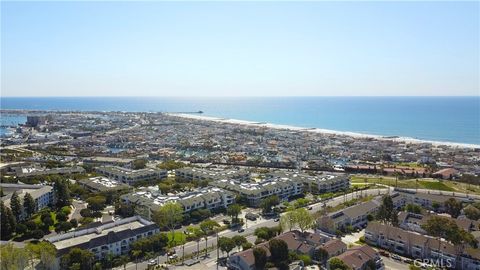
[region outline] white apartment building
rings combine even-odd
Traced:
[[[299,182],[303,182],[304,190],[314,194],[319,194],[331,192],[335,192],[339,191],[346,190],[350,187],[350,182],[348,174],[337,174],[325,173],[318,175],[311,175],[303,173],[298,172],[282,171],[278,171],[268,174],[268,177],[274,179],[290,180]]]
[[[250,176],[249,172],[245,170],[225,169],[211,169],[189,168],[183,168],[175,170],[175,176],[181,178],[186,179],[191,181],[194,180],[212,180],[216,181],[224,179],[233,179],[241,181],[245,181],[249,180]]]
[[[36,207],[36,212],[42,209],[50,206],[55,203],[55,197],[54,192],[52,186],[44,185],[31,185],[19,184],[1,183],[0,186],[5,194],[7,195],[1,198],[5,205],[6,206],[10,207],[10,202],[11,196],[15,190],[20,200],[23,209],[23,200],[26,193],[29,193],[35,201]],[[22,214],[21,219],[25,218],[22,208]]]
[[[229,190],[242,196],[247,200],[249,205],[254,206],[258,206],[263,199],[274,195],[278,196],[282,200],[287,200],[292,197],[301,195],[303,191],[303,183],[286,179],[269,179],[259,182],[241,182],[233,180],[222,180],[210,183],[210,185]]]
[[[92,228],[82,229],[54,236],[44,239],[53,244],[57,250],[57,258],[54,269],[60,269],[60,257],[68,253],[71,248],[78,248],[91,251],[94,255],[96,261],[104,259],[109,254],[116,256],[128,254],[130,250],[130,244],[141,238],[150,236],[160,232],[159,227],[154,223],[137,216],[102,224]]]
[[[135,212],[140,215],[148,219],[151,219],[153,212],[159,209],[163,205],[170,202],[177,203],[181,205],[186,213],[199,209],[205,209],[212,210],[220,208],[226,208],[235,202],[235,197],[233,193],[216,187],[207,187],[198,189],[191,191],[174,194],[162,194],[158,188],[158,186],[150,186],[152,187],[141,188],[135,192],[120,196],[122,202],[129,205],[135,205]]]
[[[96,168],[97,172],[106,176],[107,177],[117,181],[131,185],[138,181],[148,181],[152,180],[163,179],[167,177],[167,171],[165,170],[148,168],[136,170],[129,169],[121,167],[115,166],[103,166]]]

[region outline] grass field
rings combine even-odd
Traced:
[[[441,180],[429,178],[420,178],[416,179],[412,179],[398,180],[397,184],[399,188],[408,188],[413,189],[417,188],[422,189],[430,189],[434,190],[447,191],[467,193],[471,193],[480,194],[480,186],[476,185],[470,185],[463,183],[447,180]],[[385,177],[377,176],[379,177],[361,176],[352,176],[352,183],[359,185],[364,185],[365,181],[370,184],[381,184],[391,186],[396,186],[396,181],[394,177]]]

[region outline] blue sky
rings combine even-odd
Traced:
[[[1,79],[2,96],[304,96],[351,96],[480,95],[480,79],[479,2],[82,2],[2,2],[1,4]]]

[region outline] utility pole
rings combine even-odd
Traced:
[[[182,266],[184,263],[184,255],[185,251],[184,253],[185,245],[184,243],[182,246]]]
[[[218,228],[216,231],[217,245],[216,244],[217,248],[217,270],[218,270],[219,266],[219,239]]]

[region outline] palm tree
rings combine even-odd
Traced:
[[[127,256],[123,255],[120,257],[121,264],[123,265],[124,270],[126,269],[126,264],[129,262],[129,258]]]
[[[114,255],[112,253],[108,253],[106,259],[107,263],[110,267],[111,269],[113,266],[113,261]]]
[[[136,270],[138,270],[138,256],[140,256],[142,252],[141,250],[133,250],[132,252],[132,256],[135,258]]]

